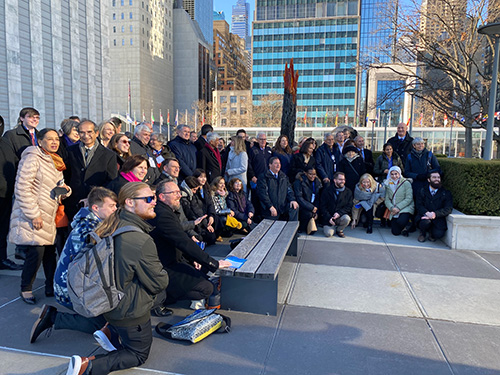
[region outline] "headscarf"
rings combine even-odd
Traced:
[[[394,193],[401,179],[402,172],[401,171],[400,167],[396,166],[392,166],[389,170],[387,176],[387,184],[391,189]],[[400,176],[400,178],[396,181],[392,180],[391,176],[391,172],[394,171],[395,171],[399,172]]]

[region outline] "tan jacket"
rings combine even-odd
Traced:
[[[23,152],[17,173],[14,194],[14,201],[10,224],[9,241],[15,245],[43,246],[54,244],[56,233],[55,217],[60,202],[55,199],[53,190],[63,178],[63,173],[57,170],[50,155],[43,153],[40,147],[30,146]],[[35,230],[32,223],[34,219],[41,216],[43,220],[43,227],[39,230]],[[71,191],[62,197],[63,199],[70,195]]]

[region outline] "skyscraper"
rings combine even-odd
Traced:
[[[39,110],[41,114],[40,127],[58,128],[61,121],[71,115],[77,115],[99,121],[104,117],[109,115],[108,94],[109,86],[109,66],[105,63],[109,60],[108,37],[108,21],[106,15],[109,8],[108,2],[88,2],[76,0],[51,1],[5,0],[0,2],[0,87],[0,112],[5,119],[6,130],[15,126],[21,108],[31,106]]]
[[[207,43],[211,45],[213,41],[213,27],[212,23],[213,19],[213,0],[177,0],[179,6],[176,6],[176,8],[182,7],[190,16],[192,20],[196,21]]]
[[[232,16],[231,33],[237,35],[245,41],[246,45],[246,49],[251,49],[249,41],[249,19],[250,7],[246,0],[238,0],[236,5],[232,6]]]
[[[256,5],[256,18],[253,24],[253,75],[252,92],[254,104],[259,104],[262,98],[271,93],[283,93],[283,75],[285,63],[294,58],[295,69],[299,72],[297,103],[299,119],[303,118],[307,108],[308,125],[317,123],[323,125],[330,119],[335,118],[335,112],[340,119],[346,119],[352,125],[356,102],[356,71],[359,30],[359,1],[338,2],[333,0],[319,0],[314,3],[297,0],[291,0],[276,5],[276,0],[257,0]]]

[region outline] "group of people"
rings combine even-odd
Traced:
[[[382,218],[381,225],[390,225],[393,235],[406,235],[414,228],[420,228],[419,241],[432,240],[442,237],[446,229],[446,217],[452,210],[451,194],[441,186],[439,164],[421,138],[411,139],[404,124],[399,124],[396,136],[388,141],[381,156],[374,162],[371,151],[364,147],[364,139],[349,128],[326,134],[320,147],[314,138],[300,138],[298,145],[291,145],[286,135],[280,135],[272,149],[268,144],[266,134],[260,132],[254,140],[248,140],[244,129],[240,129],[226,144],[210,125],[203,125],[199,138],[187,125],[178,125],[176,137],[169,142],[146,121],[135,127],[133,134],[122,132],[120,119],[113,118],[98,125],[91,120],[74,117],[63,120],[60,129],[37,129],[41,114],[35,108],[23,108],[19,115],[19,124],[0,138],[0,210],[0,218],[6,225],[0,225],[0,269],[22,269],[20,297],[27,304],[37,304],[37,299],[32,290],[37,271],[43,263],[45,278],[45,295],[72,310],[67,283],[67,267],[79,252],[92,245],[88,235],[94,230],[100,237],[112,235],[119,227],[135,225],[141,233],[124,233],[115,237],[116,286],[126,294],[117,309],[98,317],[88,318],[59,311],[54,306],[44,305],[31,333],[32,344],[46,329],[72,329],[92,334],[109,354],[88,358],[73,356],[67,374],[101,374],[142,364],[147,359],[152,340],[150,315],[166,316],[172,313],[167,306],[179,300],[191,300],[192,309],[204,308],[219,291],[218,280],[211,276],[217,269],[230,266],[229,262],[216,260],[202,250],[237,231],[246,235],[261,219],[300,221],[300,231],[312,234],[322,225],[325,236],[345,237],[344,230],[350,223],[353,228],[362,223],[371,234],[375,215]],[[7,235],[10,242],[16,245],[16,258],[25,259],[22,266],[7,258]]]

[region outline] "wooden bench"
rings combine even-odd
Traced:
[[[261,314],[277,315],[278,285],[278,274],[285,255],[297,256],[297,233],[299,222],[291,222],[264,220],[250,233],[246,236],[228,256],[234,256],[248,260],[238,269],[230,268],[221,270],[221,308]]]

